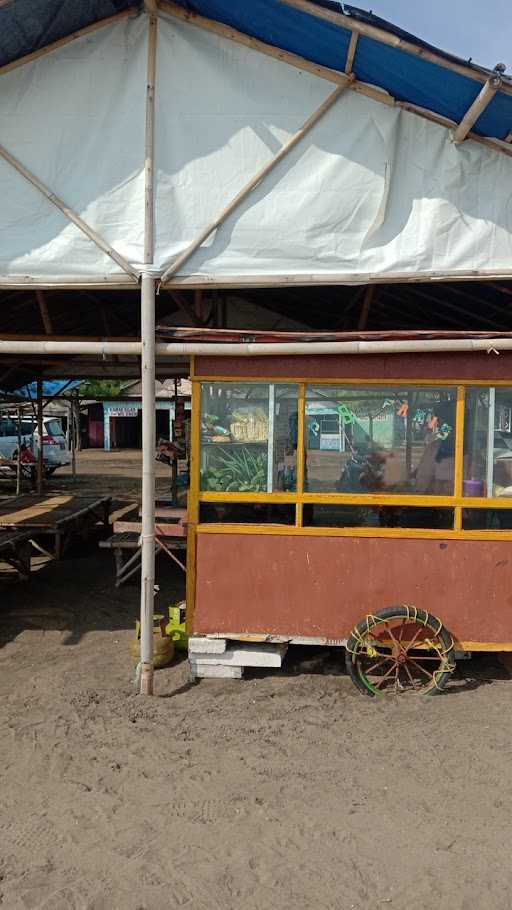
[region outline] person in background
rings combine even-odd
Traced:
[[[455,457],[455,403],[448,402],[437,405],[434,414],[434,422],[433,439],[427,445],[416,471],[415,484],[416,492],[423,494],[440,495],[453,495],[454,491]]]

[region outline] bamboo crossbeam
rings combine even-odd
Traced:
[[[392,33],[373,25],[359,21],[352,17],[320,6],[315,5],[307,0],[279,0],[285,5],[363,36],[393,47],[479,82],[484,83],[488,80],[488,73],[471,66],[448,59],[441,54],[410,42]],[[508,94],[512,94],[512,84],[504,82],[500,89]]]
[[[310,131],[324,115],[335,103],[347,87],[346,84],[335,89],[304,123],[300,129],[285,143],[277,154],[268,162],[257,173],[239,192],[234,198],[222,211],[199,235],[173,263],[164,272],[161,279],[163,283],[177,273],[211,234],[217,229],[266,177]]]
[[[331,82],[342,85],[346,83],[346,75],[333,69],[315,63],[295,54],[269,44],[221,23],[192,12],[178,5],[170,0],[161,0],[158,4],[159,14],[164,17],[168,16],[196,26],[266,55]]]
[[[128,274],[138,282],[139,273],[123,256],[116,251],[72,209],[67,205],[13,155],[0,145],[0,156],[6,161],[29,182],[73,223],[100,249],[114,261]]]
[[[171,17],[191,24],[262,53],[336,84],[341,84],[348,74],[313,63],[304,58],[268,44],[215,21],[186,10],[170,0],[160,0],[158,7],[160,16],[165,19]],[[399,102],[385,90],[359,81],[355,79],[349,86],[351,90],[391,107],[397,106],[414,114],[443,126],[451,130],[458,126],[455,122],[419,106],[408,102]],[[352,37],[349,49],[347,63],[352,65],[351,53],[355,54],[357,45],[355,37],[366,33],[363,28],[357,28],[362,24],[349,17],[342,16],[342,27],[352,29]],[[512,155],[512,149],[507,149],[507,140],[503,141],[469,133],[467,138],[508,155]],[[305,11],[313,15],[318,11],[337,17],[342,14],[332,13],[322,8],[312,6],[305,1]],[[463,74],[482,82],[486,82],[486,76],[468,67]],[[385,37],[395,37],[384,31],[374,30],[380,33],[377,39],[387,43]],[[508,83],[503,83],[501,90],[512,90]],[[442,65],[448,62],[440,57],[434,61]],[[422,50],[414,45],[410,45],[415,51]],[[291,0],[280,0],[289,4]],[[419,56],[426,56],[421,52]]]
[[[472,127],[492,100],[502,85],[502,78],[497,74],[489,78],[457,127],[452,134],[452,138],[455,143],[460,143],[467,137]]]
[[[357,32],[352,32],[349,46],[347,55],[347,59],[345,67],[345,72],[348,74],[352,72],[354,60],[356,52],[359,35]]]
[[[0,76],[51,53],[56,50],[84,36],[88,35],[106,27],[115,24],[123,19],[134,15],[134,9],[129,9],[120,12],[114,15],[100,20],[82,28],[35,51],[22,57],[12,61],[0,67]]]

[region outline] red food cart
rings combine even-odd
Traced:
[[[193,634],[256,641],[345,645],[348,670],[359,689],[372,697],[388,691],[439,692],[450,678],[458,657],[469,652],[512,650],[512,384],[512,354],[485,353],[439,353],[226,357],[198,356],[194,362],[188,587],[189,628]]]

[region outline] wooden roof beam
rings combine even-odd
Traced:
[[[467,137],[471,129],[483,112],[487,107],[503,84],[500,73],[496,70],[494,75],[489,78],[484,85],[478,95],[469,108],[461,121],[452,134],[452,139],[454,143],[462,143]]]

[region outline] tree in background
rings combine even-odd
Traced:
[[[128,385],[133,384],[122,380],[88,380],[80,384],[79,390],[79,394],[81,398],[99,399],[106,398],[112,399],[120,396],[122,392]]]

